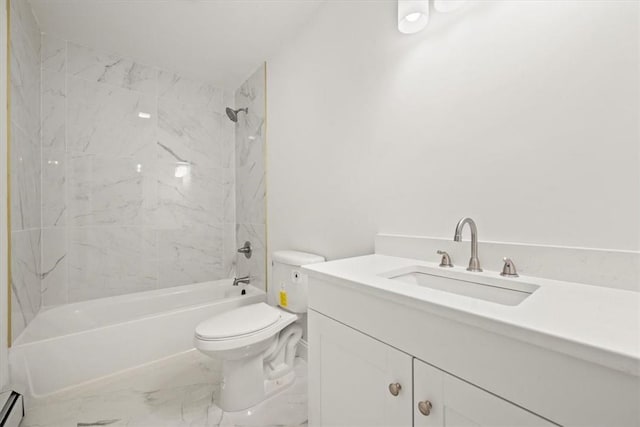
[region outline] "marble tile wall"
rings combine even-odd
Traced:
[[[40,208],[41,188],[40,101],[41,80],[40,69],[40,30],[27,2],[15,0],[10,2],[10,17],[11,21],[10,36],[10,139],[11,155],[10,159],[11,195],[10,209],[11,221],[11,247],[12,251],[11,270],[12,336],[17,337],[40,309],[42,301],[41,294],[41,212]]]
[[[230,277],[235,273],[235,198],[234,127],[224,113],[224,108],[233,101],[233,92],[109,53],[98,51],[44,34],[42,41],[42,226],[42,286],[43,304],[49,306],[102,297]]]
[[[265,66],[263,65],[250,76],[235,93],[235,102],[236,108],[248,108],[248,114],[240,113],[235,127],[236,149],[235,157],[236,187],[235,195],[236,199],[236,241],[237,247],[241,247],[246,240],[251,241],[254,251],[252,258],[247,260],[244,256],[239,256],[237,265],[238,275],[249,275],[254,277],[254,285],[266,287],[266,269],[265,192],[265,119],[266,115],[265,104]]]

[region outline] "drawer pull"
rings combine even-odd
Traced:
[[[390,383],[388,387],[390,393],[394,396],[398,396],[401,389],[402,389],[401,384],[397,383]]]
[[[432,408],[432,404],[430,401],[426,400],[427,401],[422,401],[418,402],[418,408],[419,412],[425,416],[429,416]]]

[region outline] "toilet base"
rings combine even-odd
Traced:
[[[287,384],[281,384],[278,388],[272,389],[273,393],[257,404],[241,411],[224,411],[214,403],[208,410],[208,418],[213,425],[222,427],[240,425],[244,426],[261,427],[268,425],[279,425],[296,426],[305,423],[307,419],[307,366],[306,361],[300,358],[296,358],[294,364],[294,371],[285,376],[291,376],[292,380]]]
[[[292,370],[279,378],[271,379],[264,379],[263,355],[259,354],[249,359],[235,360],[227,360],[223,361],[223,381],[221,385],[221,389],[220,398],[218,404],[221,409],[227,412],[241,411],[256,405],[293,383],[295,379],[295,372]]]
[[[294,361],[297,345],[302,335],[302,328],[296,324],[291,324],[285,328],[275,337],[258,343],[249,351],[242,348],[236,349],[228,356],[235,355],[223,360],[223,377],[219,402],[219,407],[228,412],[244,410],[257,404],[293,382],[295,377],[294,368]]]
[[[266,399],[281,391],[292,384],[295,380],[296,376],[293,370],[280,378],[272,380],[264,380],[265,399]]]

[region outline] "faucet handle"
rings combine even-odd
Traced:
[[[449,268],[453,267],[453,265],[450,257],[448,253],[444,251],[438,249],[437,254],[442,255],[441,262],[439,266],[442,267],[449,267]]]
[[[501,273],[500,274],[501,276],[512,277],[519,277],[518,273],[517,273],[515,265],[511,259],[507,257],[503,257],[504,264],[503,269]]]
[[[241,248],[237,249],[237,252],[243,254],[247,259],[251,258],[253,250],[252,246],[250,241],[245,241],[244,245]]]

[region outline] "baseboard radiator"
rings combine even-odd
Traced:
[[[23,396],[14,391],[9,391],[0,393],[0,416],[0,427],[18,427],[24,415],[24,403]]]

